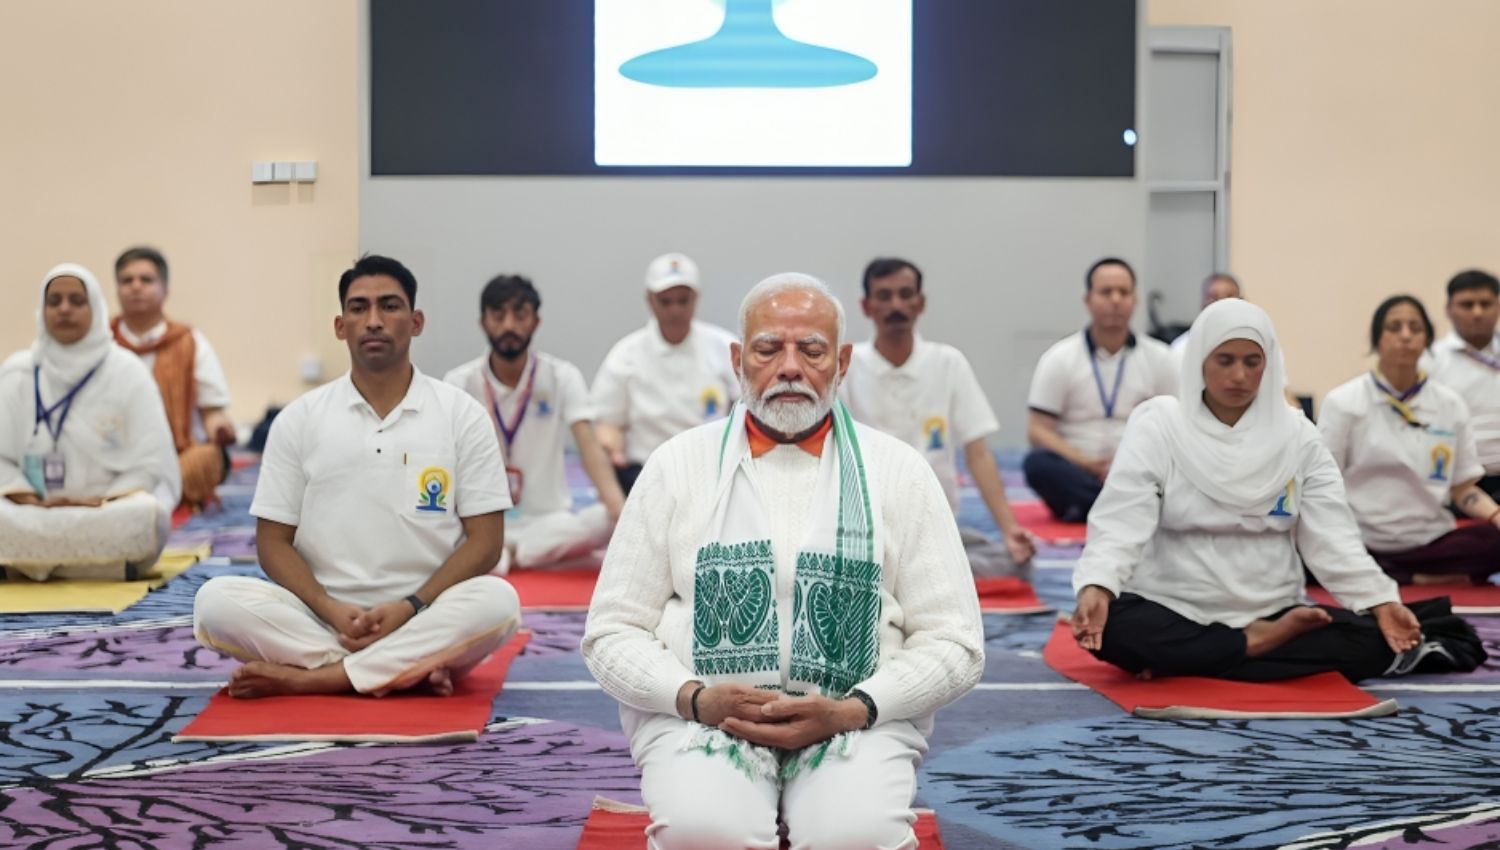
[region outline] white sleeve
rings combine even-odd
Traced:
[[[676,716],[676,696],[682,685],[696,677],[656,635],[664,608],[674,595],[669,547],[669,529],[676,502],[663,470],[663,452],[657,451],[648,458],[611,537],[589,608],[580,650],[588,668],[605,692],[618,701],[642,710]]]
[[[456,513],[461,519],[506,510],[513,507],[505,464],[491,420],[478,402],[464,394],[456,396],[452,415],[455,421],[456,471],[454,484]]]
[[[558,397],[558,413],[563,423],[570,426],[581,421],[591,421],[594,417],[588,391],[580,370],[571,363],[555,361]]]
[[[250,511],[253,516],[291,526],[299,526],[301,509],[308,482],[306,468],[302,458],[307,405],[294,402],[281,411],[272,422],[262,456],[256,489]]]
[[[622,351],[623,340],[607,354],[596,375],[590,396],[590,404],[596,421],[621,427],[627,426],[629,419],[629,404],[628,381],[630,365],[628,356]]]
[[[108,487],[104,495],[113,496],[139,489],[150,493],[164,503],[168,510],[175,509],[181,498],[181,469],[172,433],[161,397],[153,378],[137,358],[119,360],[125,368],[105,373],[101,378],[107,378],[113,384],[135,384],[135,389],[127,392],[123,411],[128,418],[126,429],[131,445],[130,464],[119,471]],[[110,392],[120,392],[120,386],[110,386]]]
[[[1454,449],[1455,453],[1454,468],[1450,480],[1455,483],[1463,483],[1477,480],[1484,477],[1485,470],[1480,460],[1471,422],[1471,416],[1467,406],[1461,399],[1457,399],[1459,410]]]
[[[1399,600],[1396,583],[1383,572],[1366,550],[1354,516],[1348,505],[1343,479],[1327,447],[1318,438],[1302,445],[1304,470],[1299,518],[1295,532],[1296,544],[1305,564],[1323,586],[1333,593],[1343,606],[1353,611],[1362,612],[1376,605]],[[1308,422],[1306,428],[1311,431],[1313,426]]]
[[[194,376],[197,389],[197,407],[202,408],[221,408],[230,406],[231,399],[226,377],[215,350],[204,335],[195,328],[192,332],[194,336],[195,348]]]
[[[29,432],[22,425],[23,418],[31,419],[32,404],[21,399],[31,395],[30,371],[7,365],[0,373],[0,399],[16,406],[0,412],[0,497],[10,494],[34,493],[34,489],[25,477],[22,467]]]
[[[1074,569],[1073,586],[1075,593],[1090,585],[1098,585],[1118,596],[1138,565],[1144,548],[1155,534],[1159,524],[1163,494],[1172,459],[1157,426],[1141,414],[1150,408],[1137,407],[1128,421],[1102,490],[1088,516],[1085,548]]]
[[[891,536],[885,556],[895,555],[890,590],[900,607],[903,642],[893,655],[881,659],[875,673],[855,686],[869,695],[877,705],[879,722],[922,717],[958,699],[978,682],[984,668],[984,635],[975,586],[951,507],[930,466],[919,457],[911,455],[883,472],[894,479],[886,486],[882,520]]]
[[[975,375],[967,358],[955,350],[954,355],[953,374],[954,400],[950,424],[955,444],[961,447],[1000,430],[995,414]]]
[[[1336,390],[1326,397],[1319,415],[1317,427],[1331,456],[1341,471],[1347,470],[1350,461],[1351,435],[1357,421],[1343,403],[1340,393]]]
[[[1064,362],[1067,354],[1058,346],[1054,345],[1045,352],[1038,362],[1032,378],[1027,404],[1030,409],[1061,418],[1065,412],[1065,407],[1071,376],[1066,374]]]

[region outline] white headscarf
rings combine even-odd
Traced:
[[[89,270],[77,264],[64,263],[56,266],[48,272],[41,285],[41,293],[37,315],[38,333],[31,349],[33,363],[39,365],[48,389],[65,392],[101,363],[115,345],[108,324],[108,308],[100,285]],[[47,287],[54,280],[61,277],[74,277],[83,282],[92,312],[91,325],[86,335],[74,344],[66,345],[53,338],[47,330],[44,316]]]
[[[1218,300],[1203,310],[1193,324],[1182,360],[1178,397],[1167,412],[1165,431],[1181,470],[1200,490],[1221,503],[1238,508],[1256,508],[1274,499],[1294,476],[1298,463],[1298,434],[1302,426],[1299,414],[1284,402],[1285,368],[1282,353],[1270,318],[1263,309],[1237,298]],[[1213,351],[1224,342],[1241,339],[1253,341],[1265,352],[1265,369],[1256,397],[1233,428],[1219,421],[1202,400],[1205,389],[1203,365]]]

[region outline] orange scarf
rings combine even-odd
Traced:
[[[138,345],[126,339],[121,332],[121,319],[117,317],[111,323],[115,343],[139,355],[155,353],[154,376],[162,398],[181,466],[184,503],[196,507],[213,501],[215,488],[223,474],[222,456],[217,446],[209,445],[194,446],[192,429],[193,415],[197,405],[195,372],[196,344],[191,327],[168,320],[166,332],[156,341]]]

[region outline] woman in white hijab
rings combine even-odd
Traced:
[[[1237,298],[1212,303],[1195,321],[1184,356],[1179,396],[1155,398],[1134,410],[1100,498],[1089,516],[1088,543],[1073,575],[1078,604],[1071,624],[1079,643],[1102,659],[1142,676],[1192,675],[1266,681],[1337,670],[1351,680],[1422,670],[1474,669],[1486,656],[1469,626],[1451,615],[1446,598],[1421,604],[1415,613],[1400,602],[1396,586],[1368,556],[1347,503],[1340,473],[1314,426],[1284,402],[1284,364],[1272,324],[1263,310]],[[1304,565],[1341,601],[1344,609],[1304,605]]]
[[[0,565],[37,580],[53,577],[131,578],[138,567],[153,564],[165,544],[172,509],[180,498],[180,473],[165,412],[151,376],[139,359],[114,344],[107,323],[107,308],[97,279],[81,265],[65,264],[53,268],[42,281],[37,337],[30,349],[13,354],[0,368]]]

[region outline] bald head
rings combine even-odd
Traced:
[[[1226,273],[1215,273],[1205,279],[1202,286],[1202,306],[1206,307],[1210,304],[1226,298],[1242,298],[1241,289],[1236,278]]]

